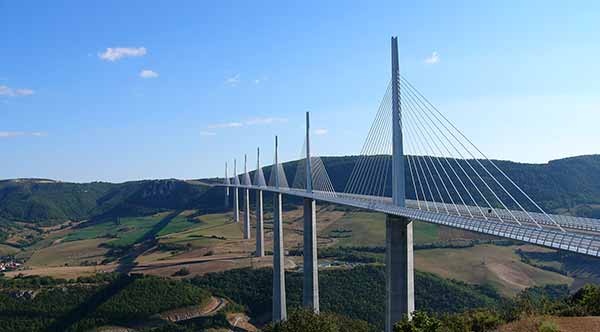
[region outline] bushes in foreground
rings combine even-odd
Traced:
[[[263,332],[370,332],[377,330],[364,321],[358,320],[354,320],[344,317],[328,313],[316,314],[311,311],[303,310],[294,310],[289,315],[288,320],[270,325],[265,328]]]

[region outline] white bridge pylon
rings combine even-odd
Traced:
[[[241,184],[234,164],[234,179],[225,178],[223,184],[218,184],[234,191],[234,219],[239,222],[238,189],[261,192],[269,192],[275,195],[274,207],[281,209],[281,194],[305,198],[305,265],[304,304],[318,313],[318,272],[316,268],[316,241],[312,235],[315,230],[314,202],[319,201],[349,206],[388,214],[388,233],[386,260],[388,271],[388,299],[386,331],[403,315],[410,315],[414,307],[412,278],[412,219],[597,257],[600,257],[600,220],[548,214],[508,175],[501,162],[491,160],[482,151],[398,71],[397,39],[392,37],[392,77],[388,85],[360,153],[354,160],[352,171],[337,169],[332,180],[327,168],[330,158],[311,155],[309,120],[307,115],[307,128],[300,159],[283,165],[275,154],[275,163],[263,171],[258,161],[252,178],[248,172],[243,172]],[[274,308],[274,320],[285,320],[285,308]],[[285,297],[284,280],[276,279],[279,294]],[[283,255],[276,244],[274,255],[280,259]],[[280,260],[274,265],[276,269],[284,269]],[[289,182],[285,171],[293,175],[293,181]],[[282,228],[277,235],[282,246]],[[403,241],[398,241],[390,236],[401,236]],[[274,215],[281,221],[282,216],[280,211]],[[269,182],[265,181],[265,173],[269,174]],[[393,258],[399,255],[404,256],[401,260]],[[276,272],[283,279],[282,270]],[[401,229],[393,229],[402,223]]]

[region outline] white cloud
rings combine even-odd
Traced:
[[[34,91],[30,89],[20,88],[22,89],[14,89],[9,87],[5,85],[0,85],[0,96],[16,97],[25,96],[29,96],[34,94]]]
[[[237,86],[237,85],[240,81],[240,74],[237,74],[233,76],[228,78],[225,80],[226,84],[227,84],[233,87]]]
[[[43,132],[32,132],[12,131],[0,131],[0,138],[20,137],[21,136],[29,136],[40,137],[47,136],[47,133]]]
[[[315,129],[314,132],[315,135],[320,135],[318,136],[326,135],[328,133],[328,129],[324,128],[317,128],[319,129]]]
[[[227,128],[242,127],[244,124],[240,122],[228,122],[226,123],[222,123],[210,125],[207,127],[210,129]]]
[[[201,131],[200,134],[200,136],[216,136],[216,133],[215,132],[205,131]]]
[[[439,54],[435,51],[433,52],[432,52],[431,56],[425,59],[424,62],[427,64],[434,64],[439,63],[440,59],[440,58]]]
[[[151,78],[155,78],[159,77],[159,74],[156,72],[152,70],[145,69],[141,71],[139,75],[140,77],[146,79]]]
[[[255,78],[254,83],[257,84],[261,83],[261,80],[260,79],[256,79]]]
[[[15,91],[15,95],[18,96],[26,96],[33,95],[34,93],[34,91],[30,89],[16,89]]]
[[[144,56],[147,52],[146,47],[135,48],[119,47],[114,48],[107,48],[105,52],[97,54],[102,60],[109,61],[113,62],[126,57],[137,57]]]

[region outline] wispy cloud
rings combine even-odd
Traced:
[[[205,131],[201,131],[200,134],[200,136],[216,136],[216,133],[215,132]]]
[[[0,131],[0,138],[7,138],[25,136],[42,137],[47,136],[47,133],[43,132],[32,132],[12,131]]]
[[[225,83],[230,86],[233,87],[237,86],[240,82],[240,74],[237,74],[231,77],[226,78]]]
[[[155,78],[159,77],[159,74],[156,72],[152,70],[145,69],[141,71],[139,75],[140,77],[146,79],[151,78]]]
[[[17,89],[11,88],[5,85],[0,85],[0,96],[17,97],[25,96],[29,96],[34,94],[34,91],[30,89],[23,88]]]
[[[439,54],[435,51],[433,51],[430,57],[427,58],[423,61],[427,64],[436,64],[440,62],[440,58]]]
[[[223,123],[213,124],[208,126],[209,129],[230,128],[238,127],[242,127],[244,124],[240,122],[225,122],[227,123]]]
[[[328,134],[328,129],[324,128],[319,128],[314,130],[314,134],[320,136]]]
[[[108,48],[103,52],[98,54],[99,58],[105,61],[109,61],[113,62],[126,57],[138,57],[143,56],[147,53],[147,49],[144,47],[135,48],[123,47],[118,47],[114,48]]]

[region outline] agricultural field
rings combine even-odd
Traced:
[[[502,246],[486,244],[468,248],[452,249],[447,248],[422,250],[415,251],[415,268],[419,270],[433,273],[446,278],[451,278],[473,284],[488,284],[497,288],[501,294],[511,296],[528,287],[550,284],[572,284],[573,279],[555,272],[543,270],[522,262],[515,251],[519,246]]]
[[[98,238],[94,239],[90,239],[64,242],[60,242],[53,245],[33,252],[26,264],[31,267],[45,267],[72,266],[98,264],[102,262],[108,249],[99,246],[107,240],[103,238]]]
[[[121,263],[118,257],[109,259],[111,248],[130,247],[120,255],[130,255],[131,271],[164,276],[170,276],[183,267],[188,268],[192,275],[243,267],[261,267],[270,265],[272,258],[256,259],[250,258],[255,249],[255,217],[251,218],[253,240],[243,240],[242,224],[233,222],[232,213],[201,214],[194,210],[168,211],[144,217],[122,218],[115,222],[102,223],[86,227],[77,226],[48,232],[42,240],[18,255],[27,259],[24,274],[40,274],[65,277],[88,275],[96,271],[109,271],[118,270]],[[474,284],[488,284],[494,286],[504,295],[513,295],[524,288],[537,285],[564,283],[572,285],[573,279],[555,272],[544,270],[523,262],[515,252],[520,246],[500,246],[488,244],[462,248],[423,249],[415,251],[415,266],[419,270]],[[374,247],[383,247],[385,242],[385,216],[377,213],[341,211],[325,206],[320,208],[317,215],[319,248]],[[415,244],[447,243],[448,238],[483,239],[476,234],[462,231],[455,232],[445,227],[415,221],[414,226]],[[303,235],[302,208],[284,211],[284,238],[286,250],[302,249]],[[268,253],[272,245],[272,214],[266,213],[265,218],[265,246]],[[285,266],[293,269],[301,264],[303,258],[289,256]],[[383,253],[372,253],[372,257],[382,261]],[[537,247],[521,246],[529,250]],[[542,262],[551,266],[554,262]]]
[[[8,245],[2,244],[0,244],[0,256],[12,255],[18,252],[19,251],[18,249]]]
[[[145,217],[118,218],[115,222],[106,222],[86,227],[76,228],[63,239],[64,242],[102,238],[108,238],[113,239],[105,242],[111,246],[122,247],[134,244],[142,240],[145,234],[147,233],[162,220],[169,215],[169,212],[164,212]]]
[[[349,212],[321,232],[321,236],[335,239],[335,246],[343,247],[346,246],[383,246],[385,243],[385,215],[380,213],[368,212]],[[415,244],[433,243],[439,241],[439,226],[432,224],[420,222],[414,222],[413,226],[414,238]]]

